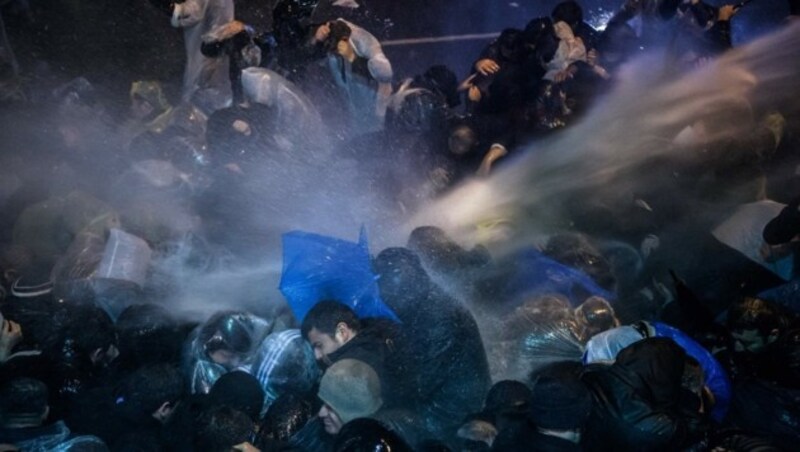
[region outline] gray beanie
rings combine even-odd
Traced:
[[[327,369],[320,382],[318,397],[335,411],[344,424],[354,419],[369,416],[376,412],[382,405],[380,381],[375,371],[366,363],[352,359],[343,359],[335,363]]]

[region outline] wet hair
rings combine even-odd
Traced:
[[[766,336],[770,334],[774,329],[781,329],[784,325],[785,319],[779,309],[774,304],[759,298],[746,297],[730,306],[727,319],[727,326],[730,331],[757,330],[762,334]]]
[[[42,415],[46,412],[48,405],[48,388],[44,383],[38,380],[30,378],[17,378],[8,382],[0,388],[0,412],[2,415],[1,421],[7,424],[14,421],[28,420],[33,421],[40,421]]]
[[[89,358],[93,352],[99,349],[106,351],[111,345],[116,345],[117,341],[116,332],[112,321],[106,312],[99,308],[92,306],[76,306],[66,313],[69,317],[63,341],[59,343],[61,349],[57,351],[62,358],[79,359]]]
[[[195,449],[211,452],[228,452],[236,445],[250,440],[256,426],[249,417],[243,413],[227,406],[221,406],[209,409],[200,414],[197,421],[194,441]]]
[[[494,384],[490,389],[486,397],[484,405],[484,410],[493,414],[522,414],[526,413],[530,402],[531,392],[527,385],[519,381],[513,380],[503,380]]]
[[[182,374],[179,369],[174,366],[166,364],[159,364],[140,368],[123,381],[117,389],[116,394],[116,404],[127,404],[136,411],[144,415],[150,415],[165,403],[173,405],[182,399],[185,394],[185,387]]]
[[[502,31],[496,42],[502,57],[509,60],[515,61],[521,57],[524,44],[523,37],[523,31],[518,29],[509,28]]]
[[[339,20],[329,22],[330,32],[326,42],[325,40],[326,49],[331,52],[335,52],[340,41],[349,39],[352,33],[352,29],[344,22]]]
[[[308,335],[311,330],[315,328],[321,333],[333,336],[339,323],[344,323],[351,329],[357,332],[361,327],[361,323],[353,310],[344,304],[337,301],[329,300],[324,300],[317,303],[307,314],[303,320],[301,327],[301,333],[304,339],[308,340]]]
[[[131,305],[121,313],[116,324],[119,337],[119,346],[121,357],[130,361],[131,365],[139,366],[161,362],[168,362],[178,359],[180,352],[180,335],[176,323],[167,310],[160,306],[152,304]]]
[[[427,69],[422,75],[415,77],[415,85],[421,87],[431,90],[444,98],[448,106],[453,108],[459,105],[461,101],[458,91],[458,79],[454,72],[445,65],[434,65]]]
[[[294,392],[288,392],[279,396],[269,407],[261,423],[255,446],[263,450],[270,441],[276,441],[287,442],[306,425],[309,420],[314,418],[318,410],[316,397]]]
[[[337,435],[333,450],[335,452],[359,452],[363,451],[386,452],[411,452],[412,448],[396,433],[385,426],[380,422],[374,419],[364,418],[359,418],[345,424]]]
[[[551,13],[551,16],[554,23],[556,22],[563,21],[573,28],[582,22],[583,22],[583,11],[580,5],[575,0],[567,0],[569,1],[564,1],[555,6]]]

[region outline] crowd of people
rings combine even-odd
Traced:
[[[562,0],[547,17],[532,18],[524,29],[505,29],[476,56],[468,74],[458,75],[442,64],[402,81],[374,33],[377,22],[362,0],[281,0],[274,5],[270,30],[238,20],[233,0],[150,1],[173,27],[184,29],[186,64],[180,95],[170,100],[167,80],[140,80],[130,86],[124,120],[117,117],[92,82],[80,77],[47,90],[27,83],[4,32],[0,44],[0,112],[4,116],[0,190],[0,451],[472,451],[673,450],[752,451],[793,450],[800,435],[800,124],[796,91],[779,96],[786,101],[756,108],[745,98],[724,99],[725,111],[699,112],[671,137],[658,137],[676,151],[645,160],[632,171],[646,173],[650,181],[624,198],[597,191],[571,193],[559,210],[564,218],[540,242],[518,245],[525,234],[508,227],[507,247],[460,243],[439,226],[415,225],[404,246],[388,247],[361,263],[380,310],[364,308],[362,289],[337,279],[321,282],[318,268],[284,265],[284,276],[309,274],[303,288],[319,295],[307,309],[297,309],[294,292],[281,285],[285,300],[235,290],[200,317],[176,310],[173,301],[184,289],[186,275],[232,274],[252,264],[284,231],[250,212],[262,208],[274,219],[309,200],[308,188],[336,194],[337,176],[360,178],[361,189],[387,209],[378,215],[403,217],[469,181],[497,177],[536,141],[565,134],[617,88],[627,64],[643,54],[660,51],[672,79],[699,69],[732,50],[731,22],[746,3],[716,7],[699,0],[626,0],[602,31],[587,24],[579,1]],[[800,3],[790,0],[785,29],[797,28]],[[724,133],[735,122],[736,135]]]

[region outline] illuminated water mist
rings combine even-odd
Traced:
[[[724,136],[736,138],[751,131],[747,126],[748,118],[730,118],[730,107],[748,103],[752,111],[762,111],[779,106],[785,109],[800,92],[800,25],[795,24],[725,54],[718,59],[684,74],[677,67],[678,62],[657,54],[649,54],[622,68],[615,91],[596,104],[584,119],[550,140],[535,143],[499,168],[490,179],[470,182],[422,209],[411,218],[406,227],[408,231],[420,225],[438,225],[465,242],[491,242],[492,238],[481,225],[512,224],[517,241],[503,243],[501,248],[513,248],[529,242],[530,237],[559,222],[559,208],[565,194],[579,190],[601,190],[614,193],[621,198],[629,196],[632,185],[647,182],[647,173],[623,178],[622,174],[649,158],[676,151],[672,141],[680,131],[700,118],[720,118],[719,122],[709,126],[710,140]]]

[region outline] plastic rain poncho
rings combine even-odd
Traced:
[[[183,85],[183,100],[188,101],[196,90],[206,88],[217,90],[221,93],[230,93],[230,83],[228,77],[229,62],[227,56],[211,59],[202,55],[201,48],[203,35],[224,24],[234,20],[234,7],[233,0],[187,0],[182,3],[175,4],[171,21],[172,27],[184,29],[184,41],[187,59]]]
[[[240,349],[234,351],[240,355],[241,360],[236,369],[250,373],[253,356],[265,336],[272,330],[273,324],[265,319],[243,312],[228,312],[215,315],[203,325],[197,328],[191,337],[184,361],[190,380],[190,389],[192,393],[200,393],[207,394],[218,378],[229,371],[233,370],[212,361],[207,352],[208,345],[213,342],[219,342],[227,344],[234,342],[234,338],[238,339],[239,344],[231,347]]]
[[[310,392],[312,388],[319,378],[319,368],[316,362],[313,351],[310,346],[302,337],[299,330],[291,329],[269,335],[261,344],[254,356],[251,372],[260,382],[265,393],[265,400],[262,415],[279,396],[290,393],[298,393],[302,394]]]

